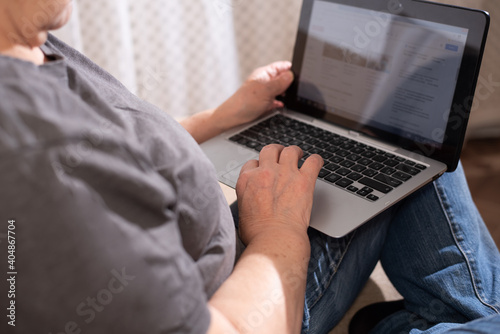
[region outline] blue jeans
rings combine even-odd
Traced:
[[[396,313],[378,324],[371,333],[383,334],[394,333],[500,333],[500,254],[472,200],[461,166],[453,173],[448,173],[348,235],[339,239],[331,238],[313,229],[309,231],[311,249],[302,333],[328,333],[341,319],[365,284],[379,258],[392,283],[405,299],[405,310]]]

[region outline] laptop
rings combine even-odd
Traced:
[[[282,99],[286,107],[254,122],[227,132],[202,144],[202,148],[215,167],[220,182],[234,188],[242,166],[250,159],[258,159],[259,151],[267,144],[297,145],[303,149],[305,157],[315,153],[319,154],[326,160],[316,183],[310,226],[332,237],[342,237],[425,185],[457,167],[464,139],[489,25],[489,14],[481,11],[423,1],[405,0],[304,0],[300,20],[292,64],[295,80]]]

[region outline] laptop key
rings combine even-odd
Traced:
[[[325,142],[319,142],[321,143],[317,143],[315,146],[319,148],[324,149],[330,146],[330,144]]]
[[[400,181],[389,176],[383,174],[379,174],[373,178],[376,180],[382,182],[390,186],[395,188],[401,185],[403,182]]]
[[[379,170],[383,168],[384,167],[386,167],[382,164],[377,162],[375,162],[371,164],[367,167],[373,168],[371,169]]]
[[[366,157],[367,158],[371,158],[375,156],[376,156],[376,154],[370,150],[365,151],[363,154],[362,152],[362,156]],[[368,149],[370,149],[369,147]]]
[[[340,138],[335,138],[334,140],[329,143],[335,146],[341,146],[343,144],[344,140]]]
[[[385,160],[384,165],[391,167],[394,167],[398,165],[399,163],[398,161],[391,159],[386,161]]]
[[[359,160],[358,159],[357,163],[363,165],[363,166],[367,166],[373,162],[369,159],[367,158],[363,158]]]
[[[362,174],[369,177],[372,177],[378,174],[378,172],[372,169],[369,169],[365,170]]]
[[[338,170],[337,169],[336,173],[342,176],[346,176],[352,172],[348,169],[346,168],[342,168]]]
[[[350,143],[344,143],[341,147],[342,149],[347,150],[351,150],[353,147],[354,149],[354,145]]]
[[[330,174],[331,174],[331,172],[325,169],[321,169],[319,173],[319,177],[318,175],[319,178],[324,178]]]
[[[368,187],[364,187],[364,188],[358,191],[357,194],[364,197],[368,195],[373,192],[373,189],[372,189]]]
[[[326,169],[331,171],[335,171],[340,168],[340,166],[333,163],[331,163],[327,165],[323,168],[327,168]]]
[[[360,189],[356,187],[351,185],[352,186],[347,187],[347,190],[352,192],[356,192]]]
[[[422,171],[418,169],[407,165],[408,164],[401,164],[395,167],[395,168],[407,174],[414,176],[420,173]]]
[[[353,172],[346,176],[350,179],[356,181],[362,178],[363,176],[364,175],[354,172]]]
[[[336,155],[340,156],[345,158],[346,157],[350,154],[349,151],[343,150],[339,150],[341,151],[336,152]]]
[[[372,194],[369,195],[366,197],[367,199],[374,202],[378,200],[380,198]]]
[[[250,141],[246,143],[246,146],[249,148],[253,149],[257,147],[258,145],[259,147],[259,143],[255,141]]]
[[[341,149],[337,146],[332,145],[328,147],[325,150],[329,152],[334,153],[340,150]]]
[[[407,174],[401,172],[397,172],[392,175],[392,177],[393,177],[400,180],[405,182],[412,178],[411,177],[411,176]]]
[[[266,128],[260,125],[261,124],[257,124],[248,129],[253,131],[255,131],[253,132],[259,133],[264,129]]]
[[[380,172],[387,175],[391,175],[397,171],[393,168],[389,167],[386,167],[382,169],[381,168]]]
[[[378,155],[374,157],[373,156],[372,160],[378,162],[383,162],[387,160],[389,158],[383,155]]]
[[[301,135],[296,136],[296,139],[303,141],[305,141],[309,138],[308,136],[304,134],[299,134]]]
[[[238,142],[239,140],[243,138],[243,137],[239,135],[235,135],[231,137],[230,136],[229,140],[234,142]]]
[[[243,145],[245,146],[248,142],[249,140],[247,138],[243,138],[243,137],[237,141],[238,144]]]
[[[361,156],[356,154],[351,154],[347,156],[346,159],[353,161],[357,161],[361,159]]]
[[[357,181],[360,183],[376,190],[385,194],[386,194],[393,190],[393,188],[387,185],[375,180],[365,177]]]
[[[332,157],[328,159],[330,162],[337,163],[337,164],[342,162],[343,161],[345,160],[341,157],[339,156],[335,156],[333,157]]]
[[[254,148],[256,151],[260,152],[264,147],[265,146],[260,144]]]
[[[353,184],[353,181],[345,178],[344,178],[340,180],[335,183],[337,185],[343,188],[345,188]]]
[[[324,178],[325,180],[330,182],[333,183],[334,183],[341,179],[341,176],[337,175],[332,173],[328,176]]]
[[[352,153],[357,154],[358,154],[358,155],[363,153],[364,152],[365,152],[364,148],[363,148],[358,145],[359,146],[357,146],[350,150]]]
[[[360,173],[364,171],[365,169],[366,171],[366,167],[362,165],[358,165],[360,164],[357,165],[352,167],[351,169],[352,171]]]
[[[307,139],[306,142],[311,145],[315,145],[321,141],[313,137],[311,137]]]
[[[324,160],[328,160],[329,158],[333,156],[333,154],[329,152],[323,151],[324,152],[320,152],[319,155],[321,155]]]
[[[298,146],[304,151],[307,151],[312,148],[312,146],[308,144],[303,143]]]
[[[324,151],[316,147],[311,149],[308,152],[311,154],[319,154]]]
[[[415,167],[421,170],[424,170],[428,168],[426,166],[421,164],[417,164]]]
[[[258,133],[248,130],[247,130],[240,134],[242,135],[249,138],[256,138],[260,135]]]
[[[352,161],[346,160],[345,160],[339,164],[342,166],[348,168],[353,167],[356,163]]]

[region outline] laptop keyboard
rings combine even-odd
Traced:
[[[304,156],[299,162],[299,169],[310,154],[318,154],[324,158],[324,165],[319,174],[318,178],[372,202],[379,200],[383,195],[390,192],[427,168],[426,166],[393,154],[299,121],[282,115],[275,115],[233,136],[229,140],[259,152],[265,146],[269,144],[280,144],[286,146],[297,145],[304,151]]]

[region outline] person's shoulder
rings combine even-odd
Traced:
[[[14,113],[18,116],[23,113],[32,112],[40,108],[34,108],[34,104],[41,108],[43,104],[50,103],[51,88],[55,82],[48,77],[42,75],[36,65],[19,59],[4,56],[0,56],[0,73],[3,73],[0,77],[0,119],[2,119],[2,124],[9,120]]]
[[[8,151],[15,152],[22,148],[39,146],[46,142],[58,140],[64,129],[64,122],[70,118],[66,115],[75,109],[75,102],[71,95],[62,89],[58,89],[58,81],[48,76],[44,75],[36,65],[16,59],[0,56],[0,63],[0,113],[0,155]]]
[[[10,85],[14,82],[19,81],[17,82],[23,81],[27,77],[38,72],[35,64],[19,59],[3,55],[0,55],[0,92],[1,94],[6,85]]]
[[[75,59],[80,60],[84,60],[90,62],[88,58],[76,49],[66,43],[52,34],[49,33],[47,39],[41,47],[45,54],[61,56],[65,58],[66,60],[71,61]]]
[[[84,76],[91,81],[102,81],[120,88],[124,90],[126,89],[124,85],[104,69],[95,63],[85,55],[79,51],[58,38],[52,34],[49,34],[47,39],[42,48],[46,53],[57,55],[63,57],[67,63],[71,68],[76,70],[79,74]]]

